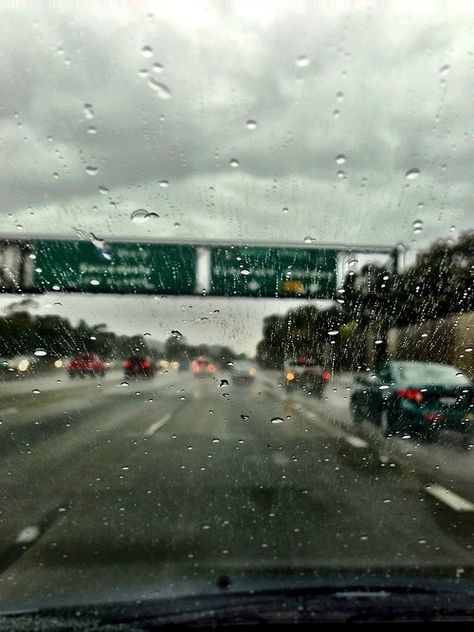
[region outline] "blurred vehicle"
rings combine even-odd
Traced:
[[[357,423],[365,420],[380,426],[385,434],[408,432],[427,438],[435,438],[441,430],[453,430],[462,434],[467,438],[472,435],[472,429],[474,425],[474,386],[471,381],[455,367],[443,364],[412,361],[389,362],[374,372],[356,376],[353,391],[351,395],[351,412],[353,421]]]
[[[232,372],[233,378],[241,382],[253,382],[256,376],[257,371],[253,364],[248,361],[244,360],[236,360],[233,365]]]
[[[96,354],[79,354],[70,360],[67,366],[67,370],[70,378],[75,378],[77,377],[82,378],[88,375],[91,377],[99,376],[104,377],[106,370],[106,365],[102,359]]]
[[[150,378],[155,376],[156,367],[154,362],[149,358],[141,356],[132,356],[123,361],[124,376],[126,379],[136,377],[141,377]]]
[[[217,369],[216,365],[209,360],[205,356],[200,356],[200,357],[192,361],[191,366],[192,371],[195,376],[200,377],[212,376],[216,373]]]
[[[21,355],[3,359],[0,364],[1,374],[6,375],[10,374],[17,376],[31,374],[34,370],[38,360],[35,356]]]
[[[296,359],[284,362],[284,374],[283,378],[286,388],[292,388],[297,386],[301,387],[310,392],[318,397],[322,397],[326,383],[330,380],[330,372],[326,370],[313,359],[309,359],[304,356],[301,356]]]

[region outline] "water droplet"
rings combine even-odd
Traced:
[[[284,212],[282,213],[286,213],[285,214],[289,212],[289,211],[288,207],[283,207],[282,211]]]
[[[150,46],[147,45],[142,48],[142,55],[146,58],[148,58],[152,57],[153,53],[153,50],[151,46]]]
[[[336,95],[336,98],[338,102],[342,102],[344,99],[344,93],[342,91],[338,91]]]
[[[57,291],[61,290],[60,289],[60,286],[58,285],[53,285],[52,288],[52,290]]]
[[[86,172],[90,175],[97,175],[98,171],[98,167],[96,166],[86,166]]]
[[[159,63],[154,63],[153,66],[153,71],[158,74],[163,72],[163,65]]]
[[[229,383],[227,379],[221,379],[220,383],[220,387],[227,386],[229,385]]]
[[[335,109],[333,112],[333,117],[335,118],[339,118],[341,113],[339,109]]]
[[[213,438],[212,441],[212,443],[219,443],[220,441],[220,439],[216,437],[217,438]]]
[[[157,219],[161,216],[155,212],[149,212],[148,214],[147,212],[146,221]]]
[[[139,210],[135,210],[131,215],[131,218],[132,222],[137,223],[142,223],[146,221],[147,221],[148,212],[144,209],[137,209]]]
[[[171,98],[172,94],[169,88],[164,84],[159,82],[152,78],[149,78],[147,84],[148,82],[149,87],[153,89],[157,93],[158,97],[164,100]]]
[[[244,268],[245,269],[241,269],[240,272],[241,275],[247,276],[251,273],[250,272],[249,270]]]
[[[344,179],[346,176],[345,172],[342,170],[338,170],[336,176],[340,179]]]
[[[90,282],[91,285],[94,286],[98,286],[100,284],[99,280],[95,279],[92,279]]]
[[[32,392],[34,394],[40,394],[41,391],[38,389],[33,389]]]
[[[284,422],[284,420],[280,417],[274,417],[271,419],[271,423],[275,424],[279,424]]]
[[[121,387],[128,387],[129,385],[129,383],[125,381],[124,381],[122,382],[121,383]]]
[[[339,334],[339,331],[337,330],[332,330],[328,332],[328,335],[331,336],[335,336]]]
[[[97,133],[97,128],[94,126],[89,126],[87,132],[92,135],[98,134]]]
[[[92,104],[88,103],[87,103],[85,104],[84,105],[84,114],[86,119],[91,119],[94,117],[94,113]]]
[[[162,188],[167,188],[169,185],[169,181],[167,180],[162,180],[159,182],[159,186]]]
[[[247,129],[251,130],[255,130],[257,126],[257,122],[255,120],[251,119],[249,119],[248,121],[247,119],[246,125]]]
[[[310,62],[309,56],[305,55],[301,55],[296,58],[295,62],[296,66],[301,68],[309,66]]]
[[[473,347],[467,347],[463,350],[467,353],[471,353],[473,351]]]
[[[59,174],[58,172],[54,172],[53,175],[54,178],[57,179],[59,178]]]
[[[122,471],[129,471],[130,469],[130,467],[128,466],[122,466]]]
[[[140,77],[144,78],[148,77],[149,73],[148,69],[144,68],[140,68],[142,69],[139,69],[138,73]]]
[[[406,179],[411,180],[413,180],[417,178],[420,174],[420,170],[417,168],[413,168],[409,170],[408,170],[405,175]]]
[[[241,414],[240,417],[242,420],[247,420],[249,419],[249,415],[243,414]]]
[[[99,185],[99,190],[100,194],[105,195],[109,193],[109,189],[106,187],[102,185],[100,187]]]
[[[40,357],[45,356],[47,355],[47,351],[45,349],[41,348],[38,348],[34,351],[34,355]]]
[[[151,333],[147,332],[146,331],[143,335],[145,336],[143,337],[150,337],[151,335]]]
[[[21,231],[22,229],[23,231],[23,226],[21,224],[17,224],[16,226],[17,230]]]
[[[420,233],[423,229],[423,222],[420,220],[415,220],[413,223],[413,231],[415,234]]]
[[[183,334],[180,331],[176,330],[171,330],[171,334],[174,338],[178,339],[182,338]]]
[[[310,236],[306,236],[304,239],[304,243],[310,244],[311,243],[315,243],[316,241],[316,239]]]
[[[439,73],[442,75],[446,75],[449,71],[450,70],[450,66],[449,64],[445,64],[439,69]]]
[[[35,541],[40,535],[40,530],[38,526],[32,525],[33,526],[28,526],[22,529],[15,539],[15,543],[21,545],[25,545]]]
[[[336,156],[335,160],[338,165],[342,165],[346,163],[347,162],[347,158],[345,155],[341,154],[340,154]]]
[[[375,342],[376,345],[379,345],[383,343],[383,340],[381,339],[376,339]]]
[[[230,164],[231,167],[235,168],[239,167],[240,164],[238,160],[234,158],[232,159],[231,159],[229,164]]]

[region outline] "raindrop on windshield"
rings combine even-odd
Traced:
[[[142,48],[142,55],[147,58],[153,57],[152,56],[153,54],[153,50],[151,46],[150,46],[147,45]]]
[[[344,179],[346,176],[345,172],[341,170],[339,170],[336,175],[338,179]]]
[[[150,334],[152,333],[146,332],[142,335],[144,335],[144,337],[148,337],[152,335]]]
[[[345,155],[341,154],[340,154],[336,156],[335,160],[338,165],[342,165],[346,163],[347,162],[347,158]]]
[[[408,170],[405,175],[406,179],[411,180],[413,180],[417,178],[420,174],[420,170],[417,168],[413,168],[409,170]]]
[[[295,61],[296,66],[301,68],[309,66],[310,62],[309,57],[306,55],[299,55]]]
[[[98,171],[98,167],[96,166],[86,166],[86,172],[90,175],[97,175]]]
[[[289,212],[289,211],[288,207],[283,207],[282,211],[284,212],[282,213],[286,213],[285,214]]]
[[[243,414],[241,414],[240,417],[242,420],[247,420],[249,419],[249,415]]]
[[[279,424],[284,422],[284,420],[280,417],[274,417],[271,419],[271,423],[275,424]]]
[[[248,121],[247,119],[246,125],[247,129],[251,130],[255,130],[257,126],[257,122],[255,120],[251,119],[249,119]]]
[[[250,272],[249,270],[244,268],[245,269],[241,269],[240,272],[241,275],[247,276],[251,273]]]
[[[220,441],[220,439],[218,438],[213,438],[212,441],[212,443],[219,443]]]
[[[420,220],[415,220],[413,223],[413,231],[415,234],[420,233],[423,229],[423,222]]]
[[[181,332],[177,330],[173,330],[172,329],[171,334],[174,338],[179,339],[183,336]]]
[[[339,334],[339,331],[337,330],[332,330],[328,332],[328,335],[331,336],[335,336]]]
[[[94,117],[94,113],[92,104],[88,103],[87,103],[85,104],[84,105],[84,114],[86,119],[91,119]]]
[[[154,90],[157,94],[159,98],[166,100],[166,99],[170,99],[172,95],[170,89],[164,84],[159,82],[152,78],[148,78],[148,83],[149,87]]]
[[[91,285],[94,286],[98,286],[100,284],[99,280],[95,279],[92,279],[90,282]]]
[[[159,186],[162,188],[167,188],[169,185],[169,181],[167,180],[162,180],[159,182]]]
[[[333,117],[335,118],[339,118],[341,113],[339,109],[337,109],[333,111]]]
[[[304,238],[304,243],[310,244],[311,243],[315,243],[316,241],[315,237],[307,236]]]
[[[156,73],[161,73],[163,72],[163,68],[162,64],[158,63],[154,63],[153,66],[153,71]]]
[[[37,348],[34,352],[34,355],[37,356],[41,357],[47,355],[47,351],[45,349],[41,348]]]
[[[234,158],[232,159],[231,159],[229,164],[230,164],[231,167],[235,168],[239,167],[240,164],[238,160]]]
[[[344,99],[344,93],[342,91],[338,91],[336,95],[336,98],[338,102],[342,102]]]
[[[99,192],[103,195],[105,195],[109,193],[109,189],[106,187],[102,185],[100,186],[99,187]]]
[[[441,75],[445,75],[449,72],[450,68],[450,66],[449,64],[445,64],[440,68],[439,72]]]
[[[148,216],[148,212],[144,209],[138,209],[131,214],[131,218],[132,222],[137,223],[142,223],[146,221]]]
[[[90,126],[87,131],[89,134],[94,135],[97,133],[97,128],[94,126]]]
[[[34,394],[40,394],[41,391],[38,389],[33,389],[32,392]]]
[[[228,380],[226,379],[221,379],[220,383],[220,387],[228,386],[229,384]]]
[[[129,385],[129,383],[125,381],[124,381],[122,382],[121,383],[121,387],[128,387]]]
[[[57,179],[59,178],[59,174],[56,172],[54,172],[53,175],[53,177]]]

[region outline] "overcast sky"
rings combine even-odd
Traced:
[[[0,152],[1,231],[5,235],[58,234],[77,237],[77,230],[91,232],[107,240],[114,236],[149,239],[303,242],[309,235],[319,243],[404,245],[413,250],[473,227],[474,45],[474,12],[458,3],[429,2],[189,2],[183,3],[28,3],[28,8],[0,3]],[[187,299],[119,299],[113,311],[109,299],[65,299],[62,306],[46,307],[52,300],[41,300],[41,310],[108,322],[116,329],[130,333],[143,329],[147,319],[160,324],[155,338],[184,319],[190,341],[227,342],[251,352],[260,336],[262,315],[287,309],[289,303],[265,301],[192,301],[197,313],[221,309],[214,322],[192,320]],[[140,208],[160,215],[143,223],[132,223],[131,214]],[[422,220],[422,232],[414,233],[413,223]]]

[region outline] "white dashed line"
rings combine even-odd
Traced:
[[[347,443],[356,448],[364,449],[368,448],[368,443],[365,441],[356,436],[352,435],[343,435]]]
[[[474,504],[458,495],[450,490],[438,484],[434,484],[424,488],[428,493],[448,506],[455,511],[462,513],[473,512],[474,510]]]
[[[145,437],[149,437],[151,436],[168,422],[172,415],[169,413],[156,422],[151,425],[147,430],[144,435]]]

